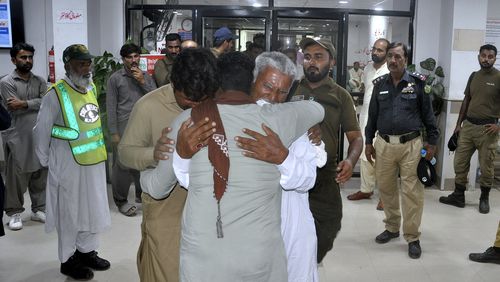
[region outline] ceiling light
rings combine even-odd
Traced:
[[[254,3],[253,5],[252,3],[252,6],[257,8],[258,7],[262,7],[262,4],[258,3]]]
[[[380,7],[375,7],[375,10],[377,11],[381,11],[384,9]]]
[[[339,4],[348,4],[348,1],[339,1]]]

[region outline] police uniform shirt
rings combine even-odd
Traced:
[[[378,130],[380,134],[397,135],[405,134],[420,130],[424,126],[426,127],[428,143],[433,145],[437,145],[438,132],[433,111],[429,88],[424,94],[424,82],[425,78],[423,75],[412,73],[405,71],[399,84],[395,87],[389,73],[378,78],[373,81],[374,85],[373,94],[370,102],[368,122],[365,129],[366,139],[366,144],[372,144],[375,133]]]
[[[351,95],[343,88],[334,82],[333,78],[328,78],[324,84],[314,89],[310,88],[306,79],[301,80],[291,100],[293,101],[306,100],[313,100],[321,104],[325,110],[325,117],[323,121],[320,125],[322,133],[322,139],[325,144],[325,149],[327,153],[327,168],[336,169],[339,132],[341,125],[345,132],[354,131],[360,131],[359,125],[357,121],[354,103]]]
[[[467,117],[478,119],[485,119],[500,118],[500,71],[493,67],[490,69],[482,69],[472,74],[471,75],[467,84],[464,94],[471,97],[467,112]]]

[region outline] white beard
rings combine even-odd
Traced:
[[[78,75],[71,70],[70,69],[68,76],[73,83],[79,88],[84,89],[88,89],[92,82],[92,73],[89,73],[88,76],[84,75]]]

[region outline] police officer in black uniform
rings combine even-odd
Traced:
[[[376,158],[375,168],[377,183],[380,188],[381,199],[384,204],[385,222],[386,230],[376,237],[376,242],[381,244],[386,243],[392,239],[398,237],[401,222],[401,211],[404,217],[403,226],[404,237],[409,246],[408,253],[411,258],[419,258],[421,254],[419,227],[423,210],[424,188],[417,175],[417,168],[421,155],[421,150],[424,146],[427,150],[426,159],[431,160],[434,154],[439,133],[433,113],[429,87],[425,87],[425,76],[414,73],[410,73],[405,69],[407,61],[407,47],[402,43],[391,43],[388,48],[387,61],[390,73],[375,79],[373,93],[370,103],[368,121],[365,131],[366,137],[365,142],[366,146],[365,153],[368,161],[372,162]],[[399,172],[401,179],[401,198],[402,212],[399,208],[400,204],[397,181]],[[421,130],[425,127],[427,134],[427,142],[423,143]],[[373,140],[377,131],[379,136],[373,145]]]

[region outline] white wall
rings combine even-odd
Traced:
[[[26,42],[33,45],[35,49],[33,72],[45,78],[47,77],[47,61],[48,51],[52,45],[52,35],[49,31],[50,36],[47,36],[47,30],[52,30],[51,13],[51,0],[23,0],[23,11],[24,17],[25,39]],[[14,65],[10,63],[10,58],[9,49],[4,50],[0,50],[0,75],[8,74],[14,69]]]
[[[415,23],[414,22],[415,29],[413,57],[414,63],[418,64],[421,61],[432,56],[440,64],[439,54],[440,49],[440,31],[439,27],[442,22],[441,17],[442,19],[441,10],[441,0],[418,0],[416,8]]]
[[[500,1],[496,0],[489,0],[488,3],[488,8],[487,17],[496,19],[500,18]]]
[[[99,0],[100,2],[100,50],[99,54],[101,54],[105,51],[111,52],[115,57],[119,57],[119,51],[125,40],[125,0]],[[98,0],[90,0],[94,2]]]

